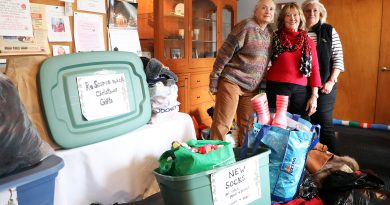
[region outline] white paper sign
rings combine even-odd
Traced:
[[[4,36],[0,37],[0,56],[5,55],[23,55],[30,54],[28,55],[35,54],[48,54],[50,51],[48,40],[47,26],[46,19],[46,11],[45,13],[46,6],[42,4],[31,3],[30,8],[32,23],[33,33],[33,37],[25,36]]]
[[[213,205],[245,205],[251,203],[257,199],[261,198],[261,182],[259,170],[259,162],[258,158],[253,157],[246,160],[245,161],[221,170],[211,175],[211,181],[213,200]]]
[[[1,191],[0,192],[0,204],[3,205],[18,205],[17,196],[17,192],[15,187],[13,188],[5,189]]]
[[[106,50],[105,45],[103,27],[103,16],[94,14],[87,13],[75,12],[74,15],[74,30],[75,46],[76,52],[100,51]]]
[[[30,13],[30,6],[28,0],[0,0],[0,36],[28,36],[32,37],[33,35],[32,25],[32,21]]]
[[[89,121],[118,115],[123,114],[130,112],[130,106],[128,96],[126,79],[124,73],[117,74],[97,75],[77,77],[78,92],[79,94],[82,113],[85,118]]]
[[[85,0],[81,1],[77,1],[77,9],[80,10],[89,11],[93,12],[106,13],[105,0]]]
[[[46,6],[47,25],[49,26],[48,31],[48,38],[49,42],[71,42],[72,40],[72,36],[70,26],[69,17],[65,16],[64,7],[62,6],[56,6],[46,5]]]
[[[116,51],[125,51],[132,52],[140,56],[142,55],[141,47],[138,32],[137,30],[119,29],[109,29],[109,33],[110,45],[111,51],[115,50]]]

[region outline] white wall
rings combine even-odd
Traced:
[[[238,12],[237,17],[237,22],[245,18],[247,18],[253,15],[253,12],[256,4],[258,0],[237,0],[237,8]],[[284,3],[296,1],[299,5],[305,0],[275,0],[275,3]]]

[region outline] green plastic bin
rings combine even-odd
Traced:
[[[247,160],[258,160],[261,189],[261,196],[250,203],[250,205],[258,204],[265,205],[271,204],[269,176],[269,158],[270,150],[266,149],[259,149],[255,154],[249,153],[246,158],[228,166],[217,168],[212,170],[206,171],[191,175],[183,176],[173,176],[163,175],[158,172],[158,169],[153,171],[159,185],[164,202],[167,205],[213,205],[213,193],[211,179],[211,175],[225,169],[228,169],[239,164],[247,162]],[[239,155],[240,149],[234,149],[234,151],[237,159]]]
[[[42,64],[39,75],[39,84],[42,104],[49,130],[54,141],[60,146],[67,149],[79,147],[106,140],[125,134],[144,125],[150,120],[151,114],[151,108],[149,91],[143,66],[141,59],[135,53],[117,51],[113,52],[105,51],[96,51],[94,52],[85,52],[66,55],[62,55],[49,58]],[[111,102],[122,102],[123,100],[110,98],[114,95],[122,92],[127,93],[128,106],[129,108],[128,112],[111,115],[110,111],[102,112],[103,107],[115,105]],[[93,113],[107,113],[103,116],[88,120],[83,113],[83,108],[92,107],[88,103],[83,106],[81,101],[87,99],[91,101],[90,97],[79,92],[80,88],[85,88],[93,96],[92,100],[99,103],[101,105],[93,109]],[[96,81],[83,84],[78,82],[79,77],[91,78]],[[119,88],[111,86],[125,83],[125,86]],[[123,75],[123,78],[113,78],[112,75]],[[122,99],[127,99],[124,95]]]

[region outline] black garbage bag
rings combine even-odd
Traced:
[[[343,191],[350,190],[356,188],[360,189],[365,188],[380,189],[384,187],[384,183],[382,179],[381,179],[375,175],[368,172],[362,171],[357,171],[350,173],[344,172],[339,170],[334,172],[324,179],[323,183],[322,184],[322,189],[325,190],[332,190]]]
[[[389,199],[390,193],[383,190],[384,182],[380,178],[373,174],[366,172],[362,171],[358,171],[351,173],[340,171],[335,171],[324,179],[320,193],[320,197],[326,205],[375,205],[390,204]]]
[[[298,196],[298,197],[302,198],[307,201],[308,201],[319,195],[318,189],[310,173],[305,169],[302,175],[299,187]]]
[[[44,141],[40,137],[37,131],[28,116],[20,100],[19,95],[15,87],[9,79],[4,75],[0,73],[0,177],[15,171],[35,165],[48,156],[54,154],[54,150]]]
[[[379,190],[371,189],[365,188],[367,189],[353,189],[346,191],[320,191],[320,197],[325,205],[390,205],[390,193],[383,190]]]

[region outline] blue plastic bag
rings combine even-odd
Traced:
[[[258,130],[255,139],[253,139],[253,131],[248,131],[244,143],[240,156],[244,156],[249,146],[248,144],[252,143],[254,152],[261,145],[265,146],[271,150],[269,158],[270,187],[271,193],[272,204],[279,203],[284,203],[292,200],[296,193],[298,188],[300,179],[304,169],[308,151],[312,149],[319,140],[319,135],[320,125],[313,125],[309,122],[303,119],[298,115],[293,115],[288,113],[287,117],[301,125],[305,125],[309,129],[306,131],[298,130],[297,127],[290,127],[290,129],[284,129],[269,125],[265,125],[254,122],[253,128]]]

